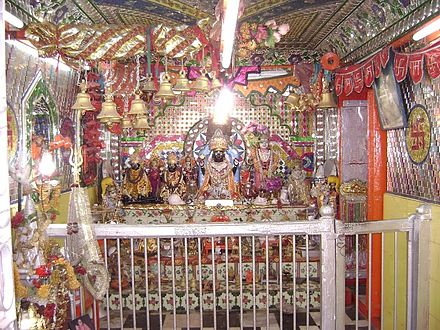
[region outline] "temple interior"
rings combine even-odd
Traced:
[[[310,0],[133,0],[0,0],[0,81],[0,172],[7,176],[0,190],[0,329],[380,329],[440,329],[440,175],[440,0]]]

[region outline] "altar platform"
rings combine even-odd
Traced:
[[[275,222],[284,221],[294,221],[307,220],[309,215],[314,212],[305,207],[300,205],[296,206],[284,205],[280,207],[274,205],[260,206],[262,205],[238,204],[232,206],[212,207],[208,207],[204,205],[165,205],[160,204],[150,205],[144,205],[138,204],[122,207],[121,212],[122,222],[129,224],[185,223],[224,222],[252,222],[271,221]]]

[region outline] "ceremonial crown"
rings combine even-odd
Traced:
[[[167,157],[167,163],[170,164],[176,164],[178,160],[177,161],[177,156],[175,152],[170,152]]]
[[[214,151],[225,151],[228,149],[228,145],[227,141],[222,132],[220,129],[217,129],[212,137],[210,141],[210,149]]]

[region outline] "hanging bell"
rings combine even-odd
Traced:
[[[196,80],[194,84],[193,89],[198,92],[205,93],[209,92],[210,91],[209,86],[209,81],[207,77],[206,76],[206,70],[203,68],[201,72],[201,74]]]
[[[96,118],[101,122],[104,123],[108,123],[119,122],[122,118],[120,114],[118,113],[116,109],[116,105],[113,101],[113,97],[111,93],[106,93],[105,96],[105,102],[102,103],[102,107],[101,111]]]
[[[123,129],[129,129],[133,127],[132,123],[130,118],[126,115],[127,116],[124,116],[122,120],[121,127]]]
[[[176,83],[174,87],[173,88],[174,91],[185,92],[190,90],[189,82],[187,78],[184,70],[182,70],[179,72],[179,76],[176,80]]]
[[[153,75],[149,74],[146,81],[145,82],[142,88],[142,91],[148,93],[155,93],[157,90],[154,81],[152,80],[152,76]]]
[[[290,106],[291,107],[297,107],[299,103],[299,95],[295,93],[291,93],[286,99],[284,102],[286,104]]]
[[[170,78],[167,73],[163,76],[162,82],[160,83],[159,90],[156,94],[155,97],[158,98],[162,98],[166,100],[174,98],[174,94],[172,88],[172,84],[169,82]]]
[[[139,115],[144,114],[146,113],[146,109],[144,101],[140,98],[139,90],[135,92],[135,97],[133,101],[131,103],[130,111],[130,115]]]
[[[78,86],[80,86],[80,92],[76,95],[76,99],[74,104],[71,109],[77,110],[81,110],[82,112],[89,111],[95,111],[95,109],[91,103],[90,96],[87,92],[87,85],[83,80],[82,83]]]
[[[321,99],[318,105],[316,106],[319,108],[337,108],[337,104],[333,94],[332,92],[323,92],[321,96]]]
[[[149,128],[148,120],[146,115],[138,115],[136,118],[136,119],[133,126],[134,129],[144,130]]]

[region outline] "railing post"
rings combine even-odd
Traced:
[[[332,330],[336,329],[336,275],[336,244],[335,221],[333,209],[329,206],[323,206],[320,210],[322,227],[321,244],[321,329]]]
[[[413,250],[408,252],[409,264],[408,274],[411,278],[408,306],[410,306],[407,317],[408,329],[429,329],[429,285],[430,263],[430,244],[431,222],[432,218],[430,205],[422,205],[417,208],[416,214],[412,216],[413,224],[413,230],[410,236],[410,246]]]

